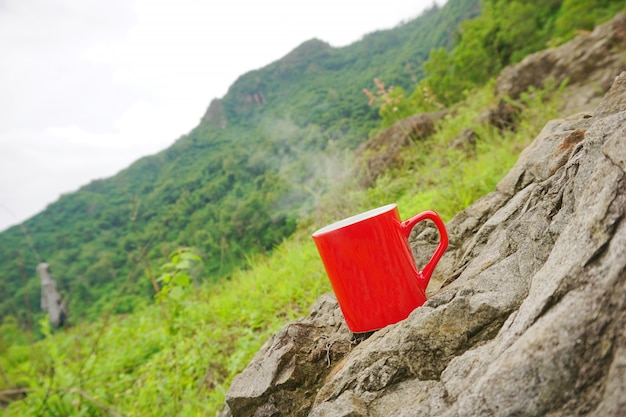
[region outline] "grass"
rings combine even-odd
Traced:
[[[374,186],[366,190],[361,190],[353,183],[343,184],[330,192],[322,202],[326,206],[323,216],[315,220],[320,224],[337,219],[349,214],[396,202],[403,220],[423,210],[434,209],[447,221],[480,197],[493,190],[500,179],[507,173],[517,160],[519,154],[539,133],[547,121],[558,117],[559,89],[553,86],[543,90],[533,90],[528,94],[523,95],[519,105],[520,111],[516,131],[501,131],[491,126],[482,124],[477,120],[480,115],[496,102],[493,93],[493,84],[489,84],[470,95],[467,100],[452,108],[448,116],[438,122],[436,134],[426,139],[414,142],[402,152],[402,161],[397,168],[391,169],[378,178]],[[452,147],[453,143],[462,131],[469,128],[475,132],[475,146]]]
[[[304,315],[317,297],[331,289],[309,233],[314,229],[344,216],[393,202],[397,202],[403,219],[427,209],[435,209],[447,220],[492,189],[514,163],[519,153],[539,132],[547,120],[556,117],[558,100],[547,100],[541,91],[526,96],[516,132],[503,132],[477,123],[475,118],[494,102],[491,84],[474,93],[439,123],[436,134],[407,148],[398,167],[383,174],[371,189],[361,190],[348,181],[319,200],[323,207],[315,216],[303,220],[296,235],[279,245],[270,256],[249,259],[247,267],[232,274],[228,280],[220,283],[206,283],[184,299],[176,316],[168,320],[159,306],[153,305],[134,314],[103,317],[99,321],[52,333],[41,323],[44,339],[35,343],[15,343],[0,349],[0,391],[19,387],[27,394],[24,399],[10,403],[3,411],[8,416],[37,415],[48,416],[161,415],[197,416],[214,415],[220,409],[230,382],[236,373],[241,371],[268,338],[287,322]],[[462,130],[469,127],[474,129],[477,138],[475,147],[456,148],[449,146]]]
[[[139,313],[126,316],[114,316],[107,323],[103,320],[52,334],[32,346],[12,346],[0,359],[4,369],[10,370],[8,377],[12,382],[26,388],[28,395],[24,401],[14,402],[4,411],[8,416],[33,414],[50,415],[148,415],[157,408],[162,415],[204,415],[214,413],[221,407],[227,387],[234,375],[246,365],[268,337],[288,321],[304,315],[312,302],[330,288],[314,247],[302,237],[283,242],[270,257],[251,259],[249,269],[237,271],[228,281],[199,288],[194,296],[187,299],[172,331],[157,306],[152,306]]]

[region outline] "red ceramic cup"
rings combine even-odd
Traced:
[[[317,247],[349,329],[355,333],[367,332],[379,329],[404,319],[416,308],[422,305],[426,300],[425,290],[436,265],[448,246],[448,238],[444,223],[434,211],[426,211],[401,222],[396,204],[390,204],[334,223],[315,232],[312,236]],[[438,246],[429,261],[421,271],[416,266],[408,240],[412,229],[416,224],[427,219],[433,221],[439,231],[440,239]]]

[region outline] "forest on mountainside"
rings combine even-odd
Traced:
[[[38,257],[49,264],[73,321],[92,320],[113,306],[116,313],[128,313],[152,302],[156,269],[177,246],[191,247],[204,261],[203,267],[192,272],[196,284],[209,280],[221,280],[255,254],[266,253],[295,231],[299,218],[310,213],[320,195],[346,169],[345,162],[351,150],[367,139],[369,131],[377,125],[378,115],[361,92],[377,75],[410,89],[423,76],[422,65],[434,47],[452,47],[458,23],[479,13],[478,2],[453,0],[441,8],[434,6],[413,21],[364,36],[362,40],[346,47],[334,48],[319,40],[309,40],[276,62],[241,76],[230,88],[225,97],[214,102],[200,124],[168,149],[139,160],[112,178],[93,181],[76,192],[65,195],[19,227],[14,227],[0,234],[0,290],[4,295],[0,301],[0,319],[9,315],[16,317],[22,328],[30,328],[41,314],[39,307],[40,282],[35,273]],[[121,300],[113,296],[122,284],[128,287]],[[220,110],[221,124],[208,114]]]

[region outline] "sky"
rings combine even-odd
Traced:
[[[111,177],[141,157],[159,152],[196,127],[212,99],[222,97],[239,76],[274,62],[305,41],[315,37],[338,47],[347,45],[376,30],[391,28],[418,15],[433,4],[433,0],[387,0],[383,1],[343,0],[203,0],[0,0],[0,231],[22,222],[43,210],[63,194],[73,192],[95,179]]]

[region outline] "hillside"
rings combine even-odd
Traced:
[[[624,175],[622,138],[624,114],[624,78],[602,99],[611,82],[626,68],[626,15],[621,15],[590,32],[583,31],[570,42],[507,62],[501,74],[462,93],[463,99],[441,111],[423,113],[424,107],[438,102],[424,100],[423,91],[435,91],[438,72],[429,71],[412,93],[376,92],[380,117],[371,137],[355,150],[337,146],[334,153],[354,154],[340,169],[348,174],[326,186],[310,216],[299,218],[295,233],[269,252],[251,256],[223,280],[201,280],[189,252],[180,252],[152,274],[171,273],[158,300],[125,315],[116,310],[134,284],[130,279],[111,290],[109,307],[95,320],[55,331],[43,317],[35,325],[40,335],[21,331],[19,321],[8,315],[0,327],[0,406],[6,415],[224,415],[243,416],[308,415],[463,415],[465,410],[487,415],[623,415],[623,331]],[[403,219],[429,208],[438,211],[447,223],[451,244],[434,273],[428,288],[429,304],[403,321],[371,335],[355,336],[347,331],[310,234],[332,220],[396,201]],[[473,19],[463,25],[455,46],[447,53],[453,61],[468,55],[467,45],[486,45],[503,34],[467,31],[467,27],[508,27],[526,15],[506,12],[521,7],[515,0],[485,1],[485,7],[505,9],[497,20]],[[623,1],[605,3],[600,15],[594,1],[568,1],[553,3],[552,26],[573,9],[604,22],[611,8],[623,9]],[[429,226],[414,231],[410,242],[417,265],[421,265],[437,240]],[[218,132],[231,128],[222,100],[215,102],[207,117]],[[381,108],[387,99],[393,99],[401,114]],[[585,25],[571,19],[570,36]],[[532,11],[543,16],[546,2],[538,2]],[[302,318],[317,299],[310,316]],[[545,26],[534,30],[544,36]]]
[[[522,112],[529,111],[528,97],[541,95],[535,87],[549,84],[555,74],[571,83],[557,90],[544,89],[541,101],[559,96],[561,118],[550,120],[491,191],[457,213],[447,223],[450,246],[438,265],[427,302],[404,319],[363,335],[350,332],[334,293],[323,294],[314,304],[309,315],[287,324],[269,337],[246,368],[233,379],[220,416],[423,416],[481,415],[486,416],[622,416],[626,413],[625,388],[626,341],[623,330],[626,319],[626,147],[626,13],[620,13],[611,21],[560,46],[527,56],[518,64],[504,68],[494,83],[495,101],[504,96],[512,108],[523,103]],[[432,224],[414,231],[410,244],[417,265],[424,266],[439,243],[436,228]],[[461,146],[480,155],[478,143],[487,141],[483,125],[495,122],[491,117],[476,117],[469,123],[475,144],[464,134]],[[528,118],[549,118],[550,110],[544,106],[535,115],[515,117],[507,128],[519,131]],[[369,141],[394,140],[396,128],[406,119]],[[597,93],[609,79],[612,85],[605,95]],[[405,138],[421,130],[403,129]],[[594,85],[596,92],[592,99],[588,87]],[[418,141],[429,141],[430,132]],[[584,103],[584,109],[568,110]],[[439,123],[443,131],[448,126],[445,121]],[[584,77],[576,77],[584,67]]]
[[[288,324],[269,338],[246,369],[236,376],[229,390],[221,417],[266,416],[338,417],[343,416],[588,416],[619,417],[625,415],[626,351],[626,256],[626,72],[622,72],[595,110],[550,121],[521,155],[517,163],[492,191],[447,222],[452,247],[441,262],[447,282],[424,305],[414,310],[406,319],[369,334],[355,335],[348,330],[334,295],[322,295],[308,316]],[[427,228],[413,242],[414,250],[432,253],[434,228]],[[626,27],[626,14],[615,20],[621,31]]]
[[[97,318],[102,311],[129,312],[150,302],[154,293],[155,265],[162,264],[171,251],[180,246],[189,246],[204,259],[204,269],[193,271],[196,282],[222,279],[254,253],[265,253],[295,231],[298,219],[310,212],[318,199],[344,168],[344,155],[367,139],[369,131],[377,126],[379,117],[375,108],[369,106],[361,90],[372,85],[375,76],[408,89],[423,77],[422,65],[433,47],[451,47],[458,23],[478,14],[478,1],[451,0],[442,9],[435,6],[416,19],[392,29],[369,34],[357,43],[337,49],[315,39],[306,42],[276,62],[241,76],[230,88],[225,97],[213,100],[200,124],[168,149],[138,161],[114,177],[93,182],[74,193],[65,195],[23,225],[27,239],[18,226],[0,234],[0,317],[15,315],[23,327],[31,327],[39,313],[39,280],[34,272],[39,258],[49,264],[74,321]],[[123,285],[126,290],[122,299],[112,302],[113,295]]]

